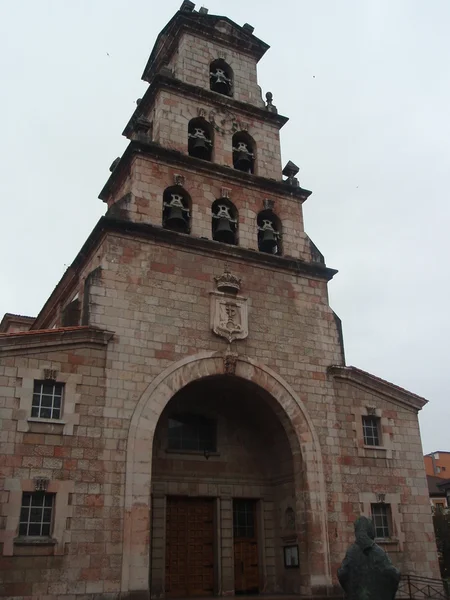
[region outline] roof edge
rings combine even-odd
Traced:
[[[394,384],[371,374],[365,371],[352,366],[345,366],[333,365],[328,368],[328,373],[335,378],[349,381],[355,384],[360,385],[370,390],[388,397],[395,401],[405,405],[417,411],[422,409],[428,402],[428,400]]]
[[[114,332],[97,327],[91,326],[79,326],[75,327],[66,327],[51,329],[36,330],[24,332],[18,332],[0,335],[0,355],[5,355],[12,351],[24,351],[30,349],[53,346],[61,346],[77,344],[93,344],[102,346],[107,345],[114,335]]]

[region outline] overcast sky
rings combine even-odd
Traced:
[[[283,161],[291,160],[301,167],[300,184],[314,192],[304,206],[306,231],[326,256],[327,264],[340,272],[329,285],[331,305],[343,321],[347,363],[362,368],[431,400],[420,416],[424,451],[449,450],[450,395],[448,291],[450,287],[447,262],[449,252],[450,58],[450,2],[446,0],[255,0],[208,0],[209,13],[224,14],[240,24],[252,23],[255,34],[272,46],[259,65],[259,81],[264,93],[271,90],[280,113],[291,118],[282,131]],[[127,146],[121,132],[147,86],[139,80],[157,35],[181,4],[181,0],[121,0],[0,0],[1,159],[0,316],[6,311],[35,316],[105,209],[98,195],[109,174],[109,165]]]

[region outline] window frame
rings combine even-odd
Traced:
[[[56,500],[56,494],[40,491],[28,492],[23,490],[21,503],[18,530],[18,539],[35,540],[47,541],[52,539],[54,524]],[[40,533],[30,533],[30,526],[40,524]],[[33,509],[41,513],[39,520],[31,520]],[[42,499],[42,505],[33,505],[33,499]],[[45,510],[50,510],[50,518],[44,521]],[[22,518],[24,510],[28,510],[26,520]],[[42,534],[43,526],[48,526],[48,532]],[[27,497],[30,500],[26,506],[24,502]],[[46,500],[50,500],[50,505],[46,504]],[[26,532],[23,531],[23,524],[26,528]]]
[[[210,417],[195,413],[176,413],[168,417],[167,424],[167,451],[179,453],[211,455],[217,454],[217,420]],[[195,443],[188,447],[187,443],[183,444],[183,430],[180,431],[181,434],[179,443],[174,443],[175,436],[171,436],[171,422],[177,421],[186,427],[191,427],[193,423],[199,428],[195,432],[196,435],[192,436],[192,432],[186,431],[184,435],[185,442],[190,439],[191,441],[195,439]],[[200,429],[202,425],[211,427],[208,433],[210,437],[204,435]]]
[[[371,503],[370,508],[371,514],[371,518],[373,522],[375,531],[375,539],[382,540],[389,540],[393,538],[392,531],[393,525],[391,507],[389,503],[378,502],[376,503]],[[378,509],[385,509],[385,514],[374,514],[374,510],[375,506]],[[378,535],[377,527],[381,528],[384,534],[387,530],[387,535]],[[385,522],[377,526],[377,517],[383,519]]]
[[[379,416],[373,415],[362,415],[362,429],[364,445],[370,448],[378,448],[383,447],[382,442],[381,420]],[[372,435],[367,435],[367,430],[366,421],[372,421],[375,423],[375,427],[371,424],[371,430],[376,429],[376,438]],[[377,443],[370,443],[370,439],[376,439]]]
[[[62,419],[64,407],[65,383],[57,380],[35,379],[33,381],[33,387],[30,417],[34,419],[50,421],[61,421]],[[51,406],[43,406],[42,403],[43,397],[51,397]],[[44,386],[51,386],[53,387],[52,394],[44,393]],[[42,416],[42,410],[50,410],[50,416]],[[58,386],[60,390],[60,394],[55,394],[55,388]],[[55,407],[55,399],[59,399],[59,407]],[[36,394],[37,396],[38,394],[39,402],[36,406],[35,401]],[[54,411],[58,411],[58,416],[53,416]],[[40,386],[40,391],[36,392],[36,386]],[[37,409],[37,414],[34,414],[36,407]]]

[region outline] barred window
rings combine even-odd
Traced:
[[[34,381],[34,386],[32,406],[31,416],[35,417],[51,419],[61,419],[62,399],[64,384],[46,380],[47,381]]]
[[[380,420],[378,417],[368,416],[363,416],[362,418],[363,428],[364,444],[372,446],[380,446]]]
[[[372,504],[371,507],[372,519],[374,523],[375,529],[375,538],[391,538],[391,532],[390,521],[391,523],[390,504],[379,504]]]
[[[29,536],[46,537],[50,536],[52,524],[54,503],[54,494],[39,492],[30,493],[25,491],[22,496],[22,504],[20,516],[19,532],[19,536]]]
[[[168,450],[204,452],[216,452],[216,425],[215,421],[199,415],[191,414],[173,416],[169,418],[168,429]]]

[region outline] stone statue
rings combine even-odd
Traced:
[[[355,542],[349,548],[341,566],[338,570],[338,578],[348,600],[394,600],[400,578],[400,573],[393,565],[385,551],[374,542],[375,532],[372,520],[363,516],[357,519],[354,526],[355,530]]]

